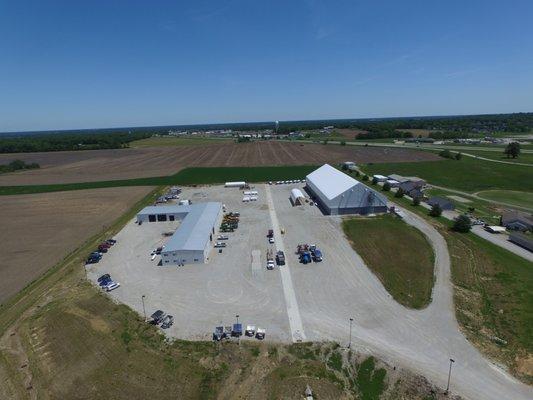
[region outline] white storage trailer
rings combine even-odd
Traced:
[[[246,182],[242,181],[237,181],[233,182],[227,182],[225,183],[225,187],[229,187],[228,188],[232,187],[236,187],[240,188],[246,186]]]

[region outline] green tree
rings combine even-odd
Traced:
[[[453,230],[457,232],[466,233],[470,231],[471,229],[471,221],[469,217],[465,215],[461,215],[455,219],[453,224],[452,229]]]
[[[513,159],[518,157],[520,153],[520,144],[517,142],[510,142],[506,147],[504,151],[504,154],[506,154],[508,158],[512,157]]]
[[[378,183],[378,179],[375,177],[373,177],[372,180],[372,184],[375,185]]]
[[[420,197],[414,197],[412,202],[413,206],[419,206],[421,201],[420,202]]]
[[[369,179],[368,175],[365,174],[362,178],[363,181],[368,181]]]
[[[390,183],[389,182],[385,182],[382,188],[383,191],[390,191],[391,187]]]
[[[434,204],[429,212],[429,215],[433,217],[440,217],[442,213],[442,209],[439,204]]]
[[[355,174],[357,178],[358,177],[362,174],[357,170],[355,170]]]
[[[446,149],[443,149],[439,154],[441,157],[446,158],[453,158],[453,156],[450,150]]]
[[[398,188],[398,189],[395,194],[395,197],[398,198],[402,198],[405,194],[404,190],[402,188]]]
[[[455,159],[457,160],[461,160],[462,158],[462,153],[458,152],[457,154],[456,152]]]

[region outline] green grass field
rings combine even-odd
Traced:
[[[155,186],[174,185],[215,184],[230,181],[262,182],[293,179],[301,179],[318,167],[306,165],[304,166],[247,167],[232,167],[186,168],[175,174],[170,176],[107,181],[77,183],[67,184],[14,186],[0,186],[0,195],[13,195],[75,190],[129,186]]]
[[[378,277],[389,292],[399,303],[412,308],[423,308],[430,302],[434,279],[434,257],[431,246],[423,234],[396,217],[389,215],[377,216],[379,217],[344,219],[343,224],[343,229],[352,246],[363,259],[367,265]],[[378,241],[381,246],[375,246]]]
[[[234,139],[230,138],[208,138],[202,137],[196,138],[186,137],[165,136],[161,137],[152,137],[131,142],[129,147],[135,148],[150,147],[184,146],[191,145],[195,145],[216,144],[222,142],[230,142]]]
[[[533,384],[533,376],[519,369],[520,361],[526,359],[533,351],[533,270],[530,262],[471,233],[467,234],[456,233],[450,229],[452,222],[441,217],[435,218],[428,216],[428,210],[420,206],[414,206],[406,198],[396,199],[391,192],[382,192],[393,201],[424,218],[434,225],[444,237],[447,243],[452,264],[452,279],[454,286],[454,301],[457,318],[469,340],[484,353],[508,366],[513,374],[530,384]],[[506,344],[501,343],[495,338],[503,339]]]
[[[503,149],[501,153],[492,151],[475,150],[475,151],[470,150],[465,150],[464,152],[478,156],[487,158],[499,161],[503,161],[515,163],[520,163],[533,164],[533,153],[522,153],[515,159],[511,158],[507,158],[507,156],[503,154]]]
[[[487,191],[482,191],[477,193],[478,196],[484,198],[488,200],[496,201],[513,204],[519,206],[528,208],[533,210],[533,192],[514,191],[504,190],[491,190]],[[532,180],[533,178],[533,170],[532,172]]]
[[[505,189],[510,190],[533,191],[533,167],[495,163],[488,161],[479,160],[464,156],[460,161],[449,160],[409,163],[385,163],[361,166],[365,173],[388,175],[394,173],[406,176],[418,176],[426,180],[431,184],[459,190],[471,193],[483,190]]]

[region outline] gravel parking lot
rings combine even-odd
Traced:
[[[395,302],[344,237],[340,224],[342,218],[322,215],[316,206],[305,205],[293,207],[289,200],[290,189],[304,185],[257,185],[259,201],[242,204],[242,192],[234,188],[210,187],[186,188],[180,196],[195,203],[203,201],[220,201],[226,205],[228,211],[240,211],[241,218],[238,230],[229,234],[228,247],[220,254],[213,249],[208,263],[178,267],[157,267],[158,258],[151,262],[149,253],[167,239],[162,233],[175,229],[177,225],[160,223],[137,225],[132,221],[116,236],[118,242],[100,262],[88,267],[88,274],[94,282],[100,274],[108,273],[122,285],[109,295],[143,314],[141,296],[146,294],[146,311],[148,316],[159,308],[174,316],[176,323],[166,332],[171,336],[186,339],[210,339],[215,325],[231,325],[238,313],[240,322],[266,328],[267,340],[286,342],[301,340],[334,340],[346,347],[349,336],[349,318],[353,318],[353,346],[359,351],[376,354],[394,365],[398,363],[422,374],[441,387],[446,387],[449,358],[455,358],[454,390],[467,398],[498,400],[504,398],[531,399],[531,389],[513,379],[504,371],[484,358],[463,336],[455,318],[450,280],[450,260],[445,241],[439,233],[423,219],[406,210],[404,220],[419,229],[427,236],[435,251],[435,285],[431,304],[423,310],[410,310]],[[272,271],[266,270],[267,230],[275,228],[275,246],[284,249],[288,264]],[[323,251],[324,259],[321,263],[300,264],[294,250],[299,243],[315,244]],[[260,251],[260,265],[252,268],[252,252]]]
[[[209,201],[219,201],[226,205],[228,211],[237,211],[241,213],[239,227],[234,233],[228,233],[227,247],[220,254],[216,248],[211,251],[209,263],[167,267],[158,266],[159,256],[151,262],[150,252],[168,240],[163,234],[174,231],[180,224],[176,222],[145,223],[139,226],[132,219],[116,237],[117,243],[104,256],[101,261],[88,267],[88,274],[92,280],[105,273],[111,274],[112,278],[120,283],[121,287],[109,293],[113,298],[130,306],[143,315],[141,295],[145,295],[145,306],[148,317],[158,308],[175,317],[174,325],[166,332],[171,336],[190,339],[210,339],[215,326],[220,324],[229,325],[233,323],[237,314],[244,325],[251,324],[267,329],[267,340],[290,341],[288,320],[281,283],[279,270],[266,271],[266,250],[271,247],[266,236],[271,224],[263,186],[256,188],[259,192],[258,202],[242,203],[242,192],[237,188],[212,187],[184,188],[181,199],[189,199],[194,203]],[[261,268],[252,268],[252,253],[255,249],[260,251]]]

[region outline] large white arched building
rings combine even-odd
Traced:
[[[345,214],[362,214],[381,213],[387,211],[387,197],[333,167],[326,164],[309,174],[306,178],[307,188],[315,198],[315,200],[326,214],[334,215]]]

